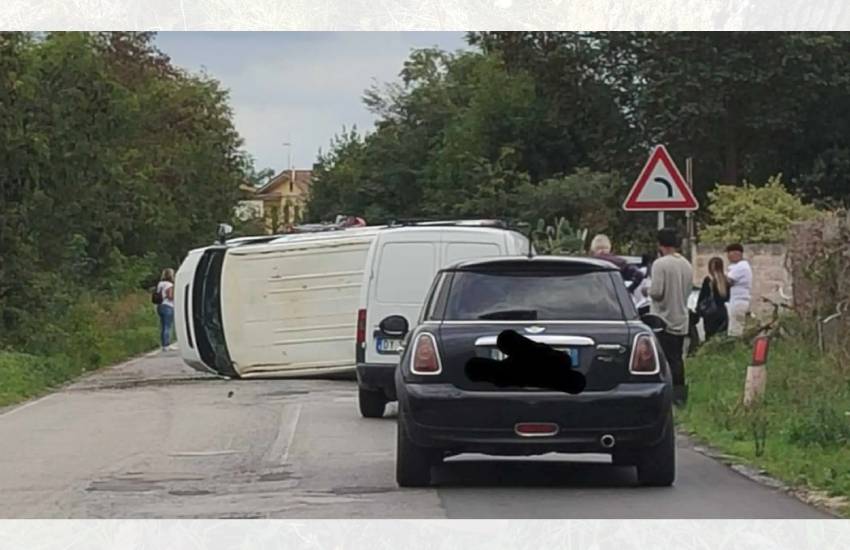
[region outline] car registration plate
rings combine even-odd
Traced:
[[[558,351],[565,353],[571,357],[571,368],[580,368],[580,358],[579,349],[575,348],[554,348]],[[497,348],[491,348],[491,359],[504,360],[507,356]]]
[[[402,340],[394,339],[382,338],[378,338],[376,341],[377,352],[384,354],[399,354],[402,350]]]

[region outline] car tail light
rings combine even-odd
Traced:
[[[659,370],[659,365],[658,356],[654,341],[651,335],[644,333],[636,336],[634,342],[630,364],[630,372],[643,375],[650,374],[656,374]]]
[[[435,339],[431,334],[423,333],[417,337],[416,343],[413,352],[411,371],[415,374],[432,375],[440,373],[441,367]]]
[[[356,340],[358,347],[363,345],[365,341],[366,337],[366,309],[359,309],[358,312],[357,323],[356,336]]]

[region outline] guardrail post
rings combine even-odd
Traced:
[[[765,390],[767,373],[766,366],[770,341],[767,336],[762,335],[756,338],[754,342],[753,353],[751,363],[747,369],[743,401],[744,406],[748,407],[762,398]]]

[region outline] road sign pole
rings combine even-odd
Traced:
[[[693,255],[695,243],[694,226],[694,219],[692,211],[687,211],[686,214],[687,247],[685,253],[689,261],[693,261]],[[686,181],[691,192],[693,191],[693,183],[692,158],[688,157],[686,160]]]
[[[665,225],[665,212],[663,211],[658,211],[658,220],[657,225],[659,230],[663,229]]]

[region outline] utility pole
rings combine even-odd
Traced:
[[[291,173],[292,169],[292,146],[291,142],[283,142],[282,144],[287,150],[287,168]]]

